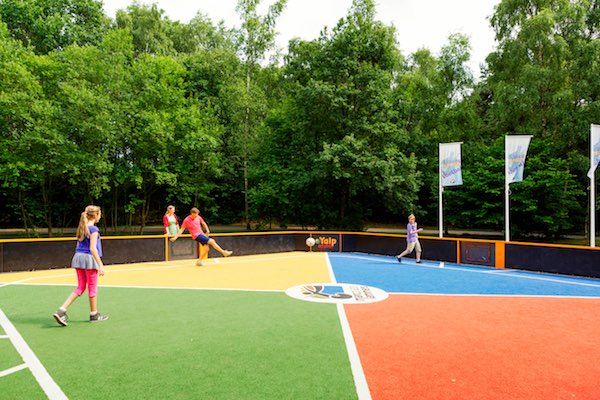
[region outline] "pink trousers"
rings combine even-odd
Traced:
[[[85,291],[88,287],[88,297],[96,297],[97,295],[98,270],[94,269],[82,269],[76,268],[77,275],[78,281],[78,287],[73,291],[77,296],[81,296]]]

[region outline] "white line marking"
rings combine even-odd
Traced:
[[[388,294],[393,295],[404,295],[427,296],[434,296],[457,297],[494,297],[517,298],[541,298],[564,299],[583,299],[596,300],[600,299],[600,297],[596,296],[578,296],[556,295],[527,295],[495,294],[464,294],[456,293],[458,294],[446,293],[431,293],[409,292],[388,292]]]
[[[483,270],[470,269],[470,267],[455,267],[445,265],[444,270],[450,270],[461,271],[470,273],[485,274],[491,274],[511,278],[516,278],[525,279],[546,281],[572,285],[595,287],[600,288],[600,284],[579,282],[573,280],[578,278],[576,277],[569,279],[552,278],[529,276],[523,274],[534,274],[535,272],[523,270],[503,269]],[[348,255],[336,255],[335,258],[346,258],[359,259],[391,264],[398,264],[397,261],[379,260],[375,257],[356,256]],[[432,268],[439,269],[438,264],[432,265],[435,262],[424,262],[419,264],[418,268]],[[417,267],[416,263],[402,263],[401,265],[413,266]],[[587,279],[583,277],[579,279]]]
[[[7,376],[11,374],[27,368],[27,365],[25,364],[21,364],[21,365],[11,368],[7,369],[3,371],[0,371],[0,377],[2,377]]]
[[[10,282],[0,283],[0,288],[10,285],[21,284],[30,281],[38,279],[49,279],[53,278],[70,277],[74,275],[71,273],[69,274],[53,275],[49,276],[33,277],[28,278],[17,281]]]
[[[105,271],[110,274],[120,272],[146,271],[164,269],[170,269],[194,267],[196,266],[191,264],[179,265],[160,265],[160,263],[164,263],[166,262],[155,263],[143,263],[146,265],[158,265],[153,267],[142,267],[134,268],[114,269],[109,266],[108,265]],[[242,260],[231,258],[227,261],[217,261],[217,257],[209,260],[214,260],[215,263],[223,263],[227,264],[234,263],[254,263],[260,261],[273,261],[300,258],[304,258],[306,255],[292,255],[294,256],[254,258]],[[16,281],[0,283],[0,288],[10,285],[18,285],[30,281],[41,279],[49,279],[76,276],[72,273],[67,274],[51,275],[32,277]],[[182,261],[178,260],[176,261],[180,262]]]
[[[371,400],[371,395],[358,353],[351,329],[349,325],[343,304],[337,304],[337,309],[344,338],[351,367],[358,397],[359,400]],[[336,283],[336,279],[327,253],[325,253],[329,273],[332,283]]]
[[[0,335],[0,339],[8,339],[8,336],[6,335]]]
[[[52,378],[40,361],[29,347],[18,331],[6,316],[0,308],[0,325],[8,336],[16,350],[17,350],[47,396],[51,400],[63,400],[68,399],[64,393]]]
[[[255,292],[280,293],[286,292],[284,289],[261,289],[239,288],[222,288],[200,287],[183,287],[169,286],[165,287],[159,286],[141,286],[119,285],[99,285],[99,287],[106,288],[140,289],[149,289],[172,290],[194,290],[217,291],[232,291]],[[33,283],[24,283],[17,285],[28,286],[59,286],[72,287],[72,284],[55,284]]]

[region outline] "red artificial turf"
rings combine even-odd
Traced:
[[[553,399],[600,399],[600,299],[533,297],[393,295],[385,301],[368,305],[345,305],[346,311],[372,396],[373,400],[394,399],[461,399],[512,399],[542,400]]]

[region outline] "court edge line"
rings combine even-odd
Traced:
[[[405,292],[386,292],[390,295],[404,295],[427,296],[464,297],[495,297],[518,298],[542,298],[565,299],[583,299],[596,300],[600,299],[600,296],[580,296],[546,295],[521,295],[499,294],[467,294],[433,293]]]
[[[409,292],[386,292],[390,295],[438,296],[471,297],[496,297],[519,298],[543,298],[566,299],[576,299],[595,300],[600,299],[600,297],[596,296],[538,295],[521,295],[499,294],[487,294],[435,293]],[[149,286],[136,286],[114,285],[101,285],[100,288],[135,289],[148,289],[171,290],[186,290],[209,291],[229,291],[248,292],[271,293],[285,293],[285,289],[255,289],[233,288],[209,288],[171,287]],[[72,287],[72,284],[55,284],[33,283],[21,283],[15,285],[22,286],[57,286]],[[0,339],[4,338],[0,335]]]
[[[14,373],[28,368],[26,363],[20,365],[4,370],[5,371],[0,371],[0,378],[6,376],[10,375]]]
[[[110,265],[106,267],[106,272],[110,274],[115,273],[122,272],[145,271],[160,269],[165,269],[188,268],[192,267],[197,268],[193,265],[171,265],[147,267],[131,268],[118,269],[118,267],[127,264],[116,264],[117,268],[112,269]],[[18,285],[30,281],[40,279],[49,279],[65,277],[71,277],[74,275],[70,273],[71,274],[49,275],[36,277],[32,277],[10,282],[0,282],[0,288],[10,285]],[[249,260],[239,260],[231,261],[231,263],[242,263],[260,261],[268,261],[279,260],[282,258],[268,257]],[[283,257],[284,259],[299,258],[303,256],[298,255],[296,256]],[[149,262],[147,263],[140,263],[143,264],[157,264],[157,262]],[[178,260],[174,262],[186,262],[189,260]],[[68,267],[61,269],[65,270],[71,270],[73,269]],[[221,264],[221,262],[216,262],[217,258],[214,258],[216,264]],[[191,259],[193,262],[195,259]]]
[[[0,325],[8,336],[16,350],[18,351],[25,363],[32,373],[47,396],[51,400],[66,400],[67,397],[50,375],[35,354],[27,344],[23,338],[1,309],[0,310]]]
[[[523,276],[527,273],[534,274],[535,272],[523,270],[506,269],[485,271],[473,270],[466,268],[446,266],[442,269],[461,271],[470,273],[489,274],[508,277],[509,278],[515,278],[545,281],[582,286],[596,287],[600,287],[600,284],[577,282],[569,281],[573,279],[587,279],[589,278],[581,277],[565,278],[564,280],[559,278],[549,278],[530,276]],[[339,258],[349,258],[376,261],[388,264],[398,264],[397,262],[385,260],[378,260],[374,257],[368,257],[340,255],[335,256]],[[426,262],[420,264],[417,268],[426,268],[441,269],[437,266],[427,265]],[[408,263],[398,265],[408,265],[417,267],[415,263]]]
[[[279,293],[284,293],[286,289],[258,289],[236,288],[219,288],[201,287],[193,288],[195,287],[156,286],[140,286],[118,285],[98,285],[99,288],[136,289],[146,289],[177,290],[199,290],[212,291],[233,291],[256,292]],[[18,283],[11,285],[18,286],[50,286],[69,287],[73,287],[73,284],[43,283]]]
[[[352,333],[345,311],[343,304],[339,303],[336,305],[344,338],[357,393],[359,400],[370,400],[372,399],[368,385]],[[337,283],[329,258],[328,253],[325,253],[325,257],[330,277],[332,283]]]
[[[69,277],[74,277],[73,273],[66,274],[54,275],[49,275],[33,277],[22,279],[17,281],[7,282],[0,283],[0,288],[10,285],[14,285],[25,284],[25,282],[37,280],[58,278]],[[146,271],[160,269],[171,269],[180,268],[183,266],[177,266],[169,265],[167,266],[143,267],[138,268],[120,269],[111,270],[110,268],[106,269],[106,272],[111,273],[127,272],[140,271]],[[64,270],[73,270],[73,268],[64,268]],[[182,267],[188,267],[187,265]]]

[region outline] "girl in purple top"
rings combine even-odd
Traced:
[[[101,209],[97,206],[90,205],[86,207],[85,211],[81,214],[80,220],[76,235],[78,240],[76,249],[71,265],[77,271],[78,286],[68,297],[63,304],[53,315],[55,319],[61,326],[68,326],[67,308],[73,303],[73,301],[83,294],[87,286],[90,306],[90,321],[94,322],[107,320],[108,316],[100,314],[97,309],[97,285],[98,275],[104,275],[104,267],[101,259],[102,255],[102,248],[99,230],[95,225],[101,218]]]
[[[419,263],[422,261],[420,260],[422,251],[420,243],[418,239],[418,232],[420,232],[424,229],[420,228],[417,229],[416,219],[415,216],[412,214],[408,216],[407,233],[407,248],[400,254],[397,257],[398,262],[401,262],[401,258],[406,255],[412,253],[416,248],[416,262]]]

